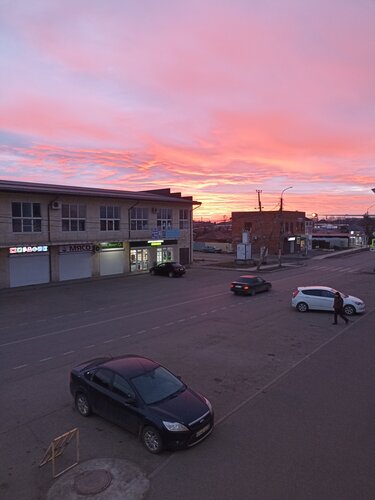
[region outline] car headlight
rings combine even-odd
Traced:
[[[210,411],[211,414],[212,412],[212,406],[209,400],[203,396],[202,396]]]
[[[168,431],[173,432],[185,432],[190,430],[184,425],[178,422],[173,422],[163,421],[163,425],[165,426]]]

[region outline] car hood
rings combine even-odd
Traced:
[[[357,302],[364,303],[364,301],[363,300],[359,298],[354,296],[349,295],[343,298],[344,301],[344,304],[350,302]]]
[[[149,406],[162,420],[177,421],[185,424],[189,424],[209,411],[209,408],[203,398],[203,397],[188,388],[187,387],[184,391],[171,398],[163,400],[159,402]]]

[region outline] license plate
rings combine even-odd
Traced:
[[[196,437],[198,437],[205,433],[205,432],[209,430],[210,426],[210,424],[207,425],[201,429],[196,433]]]
[[[236,285],[235,288],[242,288],[242,285]]]

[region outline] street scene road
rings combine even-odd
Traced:
[[[198,499],[371,499],[375,497],[375,467],[373,430],[375,371],[374,365],[375,341],[374,253],[362,252],[319,260],[307,260],[301,265],[257,272],[273,284],[271,292],[249,297],[234,296],[228,287],[243,271],[200,265],[193,265],[182,278],[143,275],[7,290],[0,292],[2,322],[0,326],[1,424],[1,457],[0,498],[4,500],[44,500],[53,484],[49,463],[40,469],[39,464],[52,439],[75,427],[80,429],[80,460],[103,459],[124,459],[136,465],[149,480],[148,499]],[[216,426],[211,436],[195,447],[175,453],[165,452],[157,456],[148,453],[136,437],[96,416],[84,420],[74,408],[69,391],[69,371],[77,363],[102,355],[119,355],[128,353],[139,354],[156,360],[180,376],[191,387],[209,398],[215,409]],[[349,325],[332,325],[333,314],[324,312],[297,313],[290,304],[294,287],[315,284],[327,285],[363,299],[367,309],[365,314],[351,317]]]

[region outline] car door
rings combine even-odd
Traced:
[[[322,289],[324,290],[321,290],[321,298],[322,310],[326,310],[333,311],[334,294],[335,293],[331,291]]]
[[[266,291],[267,289],[266,281],[263,279],[258,277],[256,287],[257,285],[257,291],[260,292]]]
[[[320,302],[320,290],[318,289],[307,289],[302,292],[304,299],[302,300],[301,298],[301,301],[306,302],[310,310],[311,309],[317,309],[319,310],[321,305]]]
[[[111,410],[110,420],[120,426],[131,432],[136,433],[138,432],[139,426],[143,419],[142,405],[138,399],[135,393],[126,379],[115,373],[112,383]]]
[[[111,411],[111,389],[110,389],[113,377],[113,372],[110,370],[104,368],[100,368],[92,374],[90,387],[89,400],[94,412],[103,417],[109,419]]]

